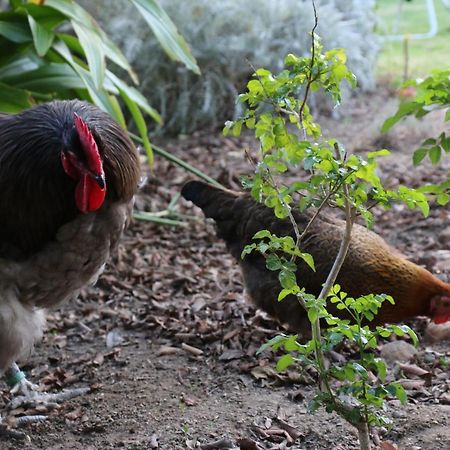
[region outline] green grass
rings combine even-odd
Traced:
[[[450,11],[445,8],[440,0],[434,0],[435,7],[439,26],[437,35],[431,39],[409,40],[408,78],[424,77],[434,69],[450,69]],[[413,0],[409,2],[403,2],[401,19],[398,33],[393,32],[398,15],[398,0],[377,0],[377,13],[380,19],[380,31],[390,34],[400,34],[426,33],[429,29],[428,18],[425,0]],[[377,69],[378,77],[389,77],[396,83],[402,83],[405,64],[404,41],[390,42],[386,41],[380,54]]]

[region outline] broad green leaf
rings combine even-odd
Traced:
[[[17,113],[32,106],[33,100],[29,92],[24,90],[15,88],[6,84],[0,82],[0,112],[4,113],[13,114]]]
[[[137,89],[133,87],[128,85],[114,74],[107,70],[106,73],[106,77],[121,91],[125,92],[127,96],[139,106],[143,110],[153,118],[153,120],[159,124],[162,124],[162,120],[160,114],[153,108],[149,105],[146,99]]]
[[[89,36],[95,36],[95,46],[99,46],[95,49],[97,54],[94,54],[94,49],[87,50],[87,43],[81,42],[89,62],[91,58],[93,66],[98,65],[98,56],[103,54],[102,63],[104,66],[104,55],[129,73],[134,82],[138,82],[137,76],[121,51],[111,40],[98,25],[90,14],[78,4],[69,0],[46,0],[46,5],[51,7],[60,12],[71,19],[72,24],[77,23],[79,27],[83,27],[85,32]],[[100,65],[99,79],[102,73],[102,69]],[[95,84],[100,85],[97,79]],[[88,58],[88,53],[91,54]],[[97,62],[95,63],[95,58]]]
[[[52,30],[66,20],[66,16],[62,14],[54,9],[43,4],[23,3],[15,10],[20,12],[25,11],[29,15],[33,17],[37,22],[48,30]]]
[[[286,335],[277,335],[265,343],[257,350],[256,354],[258,355],[261,353],[265,350],[269,348],[275,349],[281,347],[282,344],[288,339]]]
[[[150,167],[154,166],[153,165],[154,159],[153,151],[150,142],[148,138],[148,132],[146,124],[141,112],[139,108],[135,102],[129,98],[127,94],[124,91],[120,90],[120,94],[130,112],[142,138],[144,147],[148,160]]]
[[[440,143],[441,146],[446,153],[450,152],[450,136],[443,136]]]
[[[272,271],[280,270],[282,267],[282,263],[279,257],[275,254],[271,254],[267,256],[266,261],[266,268]]]
[[[192,55],[187,44],[182,36],[178,32],[177,28],[162,8],[157,0],[131,0],[142,16],[151,28],[163,48],[171,59],[182,62],[185,66],[196,74],[200,74],[200,70],[195,59]]]
[[[436,200],[438,204],[442,206],[447,204],[448,203],[450,199],[450,195],[446,193],[441,193],[437,196]]]
[[[245,256],[252,253],[253,250],[256,249],[256,244],[252,243],[254,244],[252,244],[245,246],[241,253],[241,259],[244,259]]]
[[[270,238],[271,234],[268,230],[261,230],[254,235],[252,239],[255,239]]]
[[[302,345],[297,342],[297,335],[291,335],[284,343],[284,347],[286,351],[290,352],[295,351],[299,351],[302,347]]]
[[[96,89],[100,89],[102,88],[105,75],[106,66],[105,65],[105,56],[101,40],[97,33],[90,31],[89,28],[83,26],[73,19],[71,22],[75,32],[84,51],[89,68],[95,84]]]
[[[436,139],[432,138],[429,138],[425,140],[422,144],[424,146],[429,146],[436,145]]]
[[[117,46],[108,36],[102,29],[98,28],[97,33],[98,31],[106,57],[123,69],[126,70],[135,84],[139,84],[139,80],[137,75],[126,58],[121,51]]]
[[[386,387],[387,391],[392,395],[398,398],[403,405],[407,402],[407,395],[405,390],[401,384],[397,383],[392,383],[387,386]]]
[[[75,61],[68,47],[63,41],[59,40],[52,46],[69,64],[75,71],[82,80],[93,102],[102,109],[107,112],[124,128],[126,128],[125,120],[121,111],[117,109],[117,102],[111,100],[111,97],[102,89],[100,90],[96,89],[95,83],[90,73]]]
[[[419,344],[419,340],[417,335],[414,330],[413,330],[408,326],[404,325],[403,327],[412,341],[414,346],[416,346]]]
[[[121,51],[116,45],[98,25],[94,20],[90,14],[79,5],[69,0],[46,0],[46,5],[50,6],[57,10],[74,21],[76,21],[82,26],[89,28],[90,31],[96,33],[100,39],[100,42],[104,53],[109,59],[129,73],[134,83],[138,84],[138,77]]]
[[[294,272],[287,270],[282,269],[279,273],[279,280],[282,287],[282,288],[286,289],[290,289],[294,288],[295,285],[296,287],[296,277]]]
[[[0,20],[0,35],[11,41],[15,43],[24,43],[32,41],[32,36],[28,27],[25,23],[13,22],[9,22]]]
[[[417,108],[417,104],[413,102],[408,102],[402,104],[395,115],[387,119],[383,124],[381,130],[382,133],[386,133],[391,128],[405,116],[409,113],[413,111]]]
[[[65,90],[74,89],[83,89],[85,86],[82,80],[70,66],[66,64],[62,64],[50,63],[34,70],[28,71],[24,71],[20,74],[9,78],[4,79],[14,86],[32,91],[46,93],[52,93]]]
[[[441,157],[441,148],[438,146],[433,146],[429,151],[429,158],[433,165],[436,165],[439,161]]]
[[[240,136],[242,128],[243,122],[239,120],[235,122],[232,128],[232,133],[234,137]]]
[[[284,370],[295,362],[295,360],[292,355],[288,354],[284,355],[277,361],[276,368],[277,371],[280,372],[284,371]]]
[[[313,323],[317,320],[318,316],[318,312],[316,308],[312,307],[313,308],[309,308],[307,311],[308,318],[311,323]]]
[[[429,205],[428,205],[427,201],[423,201],[425,202],[419,202],[417,203],[417,207],[419,208],[422,213],[424,217],[428,217],[430,209]]]
[[[73,20],[77,21],[80,25],[94,29],[96,28],[94,20],[90,14],[83,8],[77,3],[71,0],[45,0],[45,5],[54,9],[58,11],[65,16]]]
[[[119,125],[120,125],[126,130],[128,129],[127,128],[124,116],[122,110],[121,106],[116,96],[114,95],[107,95],[107,99],[109,100],[109,104],[111,108],[112,108],[114,112],[113,117],[115,118]]]
[[[292,289],[282,289],[278,296],[278,301],[280,301],[287,297],[287,296],[292,294]]]
[[[45,56],[51,45],[55,37],[54,33],[46,28],[38,22],[29,14],[28,20],[32,34],[34,44],[37,54],[41,57]]]
[[[424,148],[420,148],[416,150],[413,155],[413,162],[414,166],[415,166],[419,165],[422,160],[424,159],[428,152],[428,149]]]
[[[5,80],[9,78],[13,78],[19,76],[25,72],[28,72],[37,69],[42,63],[39,57],[34,58],[34,50],[31,50],[33,55],[18,53],[15,57],[11,59],[3,65],[0,66],[0,79]]]
[[[392,153],[387,149],[380,149],[380,150],[369,152],[368,151],[367,157],[370,158],[378,157],[383,156],[388,156]]]
[[[306,263],[314,272],[316,271],[315,269],[314,260],[311,254],[307,253],[301,253],[301,257]]]

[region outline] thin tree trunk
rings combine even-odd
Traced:
[[[366,423],[362,423],[357,426],[360,448],[362,450],[371,450],[370,438],[369,433],[368,424]]]

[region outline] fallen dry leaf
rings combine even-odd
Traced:
[[[264,448],[260,446],[257,442],[251,439],[247,438],[242,438],[244,439],[238,439],[237,442],[239,446],[240,450],[264,450]]]

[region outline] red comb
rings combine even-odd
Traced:
[[[78,133],[81,143],[83,149],[86,157],[89,169],[97,175],[103,175],[103,167],[101,158],[98,149],[96,142],[88,126],[78,114],[74,112],[74,119],[75,127]]]

